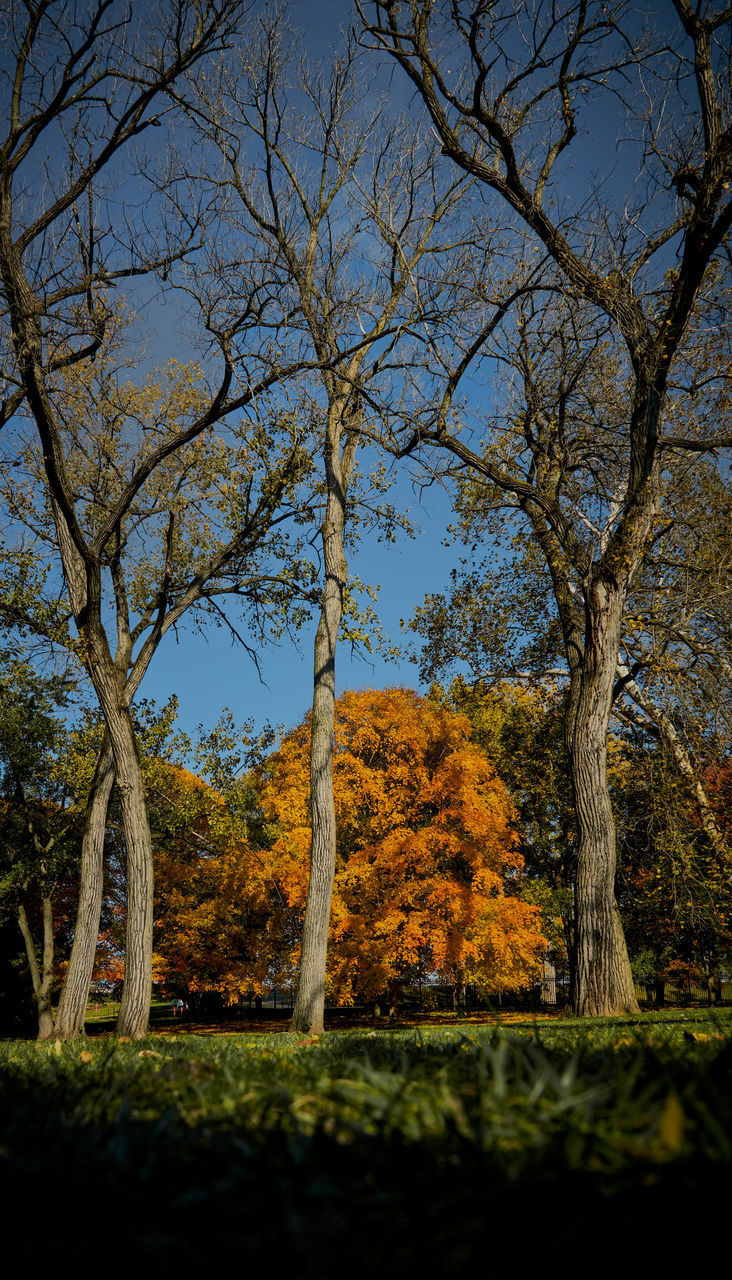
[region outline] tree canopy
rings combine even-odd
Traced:
[[[468,719],[435,706],[410,690],[348,692],[336,701],[334,760],[337,856],[328,968],[330,991],[339,998],[371,997],[421,976],[436,975],[453,984],[473,982],[490,991],[520,988],[533,981],[544,945],[538,909],[520,900],[522,863],[513,826],[514,812],[506,791],[487,756],[472,743]],[[260,782],[261,807],[277,833],[272,849],[289,903],[300,911],[305,903],[310,841],[307,766],[309,716],[267,761]]]

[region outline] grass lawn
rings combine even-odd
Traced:
[[[427,1275],[462,1275],[477,1265],[539,1266],[551,1260],[576,1269],[585,1257],[644,1267],[679,1263],[682,1247],[702,1246],[701,1263],[716,1234],[723,1240],[732,1192],[732,1009],[712,1014],[686,1010],[585,1023],[569,1018],[383,1030],[341,1030],[311,1040],[285,1032],[153,1035],[141,1043],[120,1043],[102,1034],[70,1046],[0,1042],[0,1170],[6,1249],[17,1232],[27,1266],[48,1261],[113,1274],[144,1266],[144,1275],[189,1274],[217,1267],[282,1266],[294,1276],[401,1276],[414,1265]],[[42,1230],[20,1228],[29,1205]]]

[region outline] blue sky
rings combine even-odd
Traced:
[[[205,636],[188,628],[183,621],[177,632],[166,635],[141,686],[139,697],[163,705],[173,693],[179,700],[179,727],[192,734],[198,725],[212,727],[227,706],[239,722],[252,718],[258,727],[268,722],[289,727],[301,721],[312,701],[312,656],[315,622],[302,630],[297,647],[285,641],[260,652],[261,680],[253,663],[239,646],[233,646],[227,631],[211,627]],[[422,493],[412,485],[408,464],[395,464],[395,482],[386,499],[408,513],[415,530],[413,538],[400,535],[396,543],[379,542],[376,534],[366,535],[359,546],[350,548],[349,569],[365,583],[382,586],[376,606],[386,638],[393,644],[408,644],[409,638],[400,631],[400,620],[409,619],[427,592],[441,589],[447,582],[455,556],[442,545],[451,509],[450,497],[436,485]],[[130,306],[138,311],[139,374],[173,356],[183,360],[198,353],[190,344],[192,329],[174,291],[161,299],[156,282],[148,279],[131,283],[126,293]],[[367,662],[352,656],[349,645],[340,645],[337,661],[338,692],[371,686],[418,685],[417,667],[408,660],[389,663],[375,653]],[[315,58],[327,53],[328,45],[340,45],[339,27],[347,26],[352,9],[347,0],[317,0],[307,6],[292,0],[292,25],[303,22],[305,48]],[[139,206],[146,194],[130,179],[113,175],[106,185],[121,211],[126,199]],[[411,93],[399,77],[389,95],[406,103]],[[378,75],[372,76],[367,89],[381,92],[384,86]],[[5,430],[4,442],[10,443],[10,430]]]
[[[205,637],[182,628],[176,636],[169,633],[155,657],[141,689],[141,696],[163,704],[173,692],[179,697],[179,725],[191,733],[199,723],[208,728],[214,724],[225,706],[240,720],[252,718],[258,726],[266,721],[291,727],[302,719],[311,702],[313,625],[303,629],[297,648],[286,642],[261,652],[262,682],[249,658],[221,630],[211,629]],[[416,531],[412,539],[401,535],[395,544],[379,542],[373,534],[350,552],[350,569],[366,583],[381,584],[377,607],[386,636],[394,644],[410,645],[413,639],[399,628],[401,619],[409,620],[428,592],[444,590],[460,551],[442,545],[451,511],[450,495],[436,485],[421,492],[413,487],[407,463],[397,465],[395,484],[387,499],[409,514]],[[562,195],[571,203],[579,187],[586,196],[595,164],[606,169],[623,165],[617,154],[618,121],[608,112],[601,122],[596,117],[572,150],[578,171],[568,171]],[[353,658],[347,645],[340,645],[337,662],[337,687],[340,694],[347,689],[401,684],[418,687],[418,670],[405,656],[401,662],[389,662],[375,654],[368,662]],[[316,57],[331,43],[338,44],[338,27],[347,24],[351,8],[346,0],[316,0],[308,5],[292,0],[293,22],[301,21],[305,32],[304,46]],[[152,310],[152,329],[157,319],[161,350],[176,340],[176,315],[172,309]],[[406,78],[396,74],[391,81],[390,94],[406,106],[412,96]],[[377,75],[372,83],[378,88],[381,82]],[[656,12],[664,14],[664,1]],[[578,181],[579,166],[585,171]]]
[[[267,721],[289,727],[300,722],[311,706],[314,623],[302,630],[297,647],[285,641],[260,651],[261,681],[251,661],[224,631],[211,628],[205,637],[182,628],[177,637],[169,633],[156,655],[139,693],[161,704],[174,692],[179,700],[179,726],[190,733],[199,725],[212,727],[224,707],[228,707],[239,722],[252,717],[258,726]],[[401,619],[408,621],[427,593],[444,589],[458,553],[442,545],[451,515],[451,499],[438,484],[421,491],[413,485],[408,463],[395,464],[395,484],[385,497],[408,514],[416,532],[412,539],[401,534],[394,545],[378,541],[376,535],[367,536],[349,554],[349,570],[367,584],[381,584],[376,608],[387,640],[394,645],[414,646],[414,637],[400,629]],[[399,663],[388,661],[376,654],[362,658],[352,656],[349,644],[340,644],[337,654],[336,673],[338,695],[349,689],[403,685],[419,688],[418,667],[405,656]],[[317,0],[307,5],[294,0],[291,6],[293,24],[302,23],[309,51],[316,57],[339,43],[339,27],[347,26],[352,7],[344,0]],[[391,83],[390,98],[398,92],[406,104],[411,96],[409,85],[399,77]]]
[[[298,647],[286,642],[261,650],[262,683],[250,659],[220,630],[211,629],[205,637],[182,630],[178,639],[169,633],[156,654],[140,692],[162,704],[174,692],[179,698],[179,726],[191,733],[198,724],[211,728],[224,707],[228,707],[239,722],[252,717],[258,727],[268,721],[290,727],[302,720],[312,701],[312,672],[314,624],[302,630]],[[414,539],[401,536],[395,544],[379,543],[374,534],[351,551],[350,567],[365,583],[382,584],[376,608],[391,644],[407,644],[411,638],[400,631],[400,619],[408,621],[427,593],[445,587],[457,553],[442,546],[452,507],[447,493],[435,485],[420,495],[412,487],[405,463],[388,498],[404,504],[416,529]],[[389,662],[376,655],[366,661],[351,657],[350,645],[339,645],[336,670],[338,694],[348,689],[402,685],[419,688],[417,668],[411,661]]]

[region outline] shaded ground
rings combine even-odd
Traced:
[[[371,1031],[418,1030],[433,1027],[442,1027],[454,1030],[508,1026],[587,1025],[585,1020],[575,1019],[568,1010],[503,1010],[461,1012],[445,1011],[421,1012],[401,1012],[395,1017],[364,1015],[363,1009],[338,1008],[327,1012],[326,1031]],[[162,1002],[152,1007],[150,1034],[239,1035],[271,1034],[289,1030],[291,1008],[267,1009],[239,1014],[224,1010],[216,1014],[203,1014],[188,1010],[183,1017],[172,1015],[170,1002]],[[690,1018],[703,1021],[732,1015],[732,1005],[719,1006],[715,1009],[669,1005],[661,1010],[647,1009],[635,1018],[619,1020],[626,1024],[643,1025],[650,1017],[655,1023]],[[116,1011],[105,1018],[103,1007],[86,1022],[86,1036],[114,1036]]]
[[[0,1181],[7,1253],[16,1245],[24,1265],[119,1274],[135,1269],[162,1276],[235,1268],[316,1277],[459,1276],[478,1268],[603,1270],[610,1264],[636,1269],[679,1266],[685,1248],[711,1254],[715,1238],[724,1239],[732,1184],[732,1010],[711,1017],[690,1011],[584,1023],[571,1019],[524,1019],[512,1025],[478,1022],[451,1027],[338,1030],[318,1038],[288,1035],[285,1020],[244,1032],[239,1028],[198,1035],[170,1028],[140,1044],[120,1043],[103,1034],[71,1046],[0,1043]],[[29,1206],[42,1216],[42,1230],[26,1227]]]

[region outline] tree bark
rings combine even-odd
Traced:
[[[721,1005],[722,1001],[722,989],[720,968],[716,955],[703,955],[702,962],[702,970],[709,1006]]]
[[[595,579],[589,586],[587,604],[587,628],[582,675],[576,707],[570,711],[567,732],[578,829],[578,851],[575,890],[576,935],[573,1000],[574,1012],[582,1016],[604,1016],[639,1009],[626,945],[615,896],[616,836],[607,776],[607,734],[615,674],[623,603],[621,591],[605,579]]]
[[[557,1001],[556,982],[556,970],[552,961],[548,955],[545,955],[543,960],[541,990],[541,1003],[544,1004],[556,1005]]]
[[[153,898],[153,874],[152,843],[145,801],[143,778],[129,709],[125,706],[120,709],[116,722],[110,726],[115,759],[117,783],[120,794],[127,855],[127,907],[124,984],[117,1025],[117,1035],[135,1039],[143,1038],[147,1033],[152,992]]]
[[[297,992],[290,1028],[301,1033],[321,1033],[324,1023],[325,989],[328,935],[336,861],[336,829],[333,784],[333,758],[336,684],[335,679],[336,646],[343,612],[347,579],[347,563],[344,551],[347,494],[359,439],[360,405],[349,384],[328,387],[329,401],[325,428],[324,465],[327,494],[322,533],[325,580],[320,616],[314,644],[314,683],[311,734],[310,778],[311,802],[311,856]],[[354,377],[359,367],[356,358],[350,364]]]
[[[99,931],[103,889],[103,858],[107,813],[115,776],[113,754],[109,734],[105,731],[86,806],[80,872],[80,890],[71,955],[63,985],[56,1015],[55,1036],[64,1040],[83,1034],[89,990],[91,983]]]
[[[147,1032],[151,995],[152,973],[153,889],[152,843],[145,801],[143,778],[129,704],[125,665],[114,664],[101,618],[101,582],[99,561],[89,558],[85,564],[73,544],[68,523],[55,501],[53,505],[61,552],[76,624],[86,652],[86,663],[103,715],[113,754],[117,785],[120,796],[127,857],[127,913],[124,985],[117,1026],[118,1035],[140,1040]]]
[[[87,573],[87,594],[84,608],[77,612],[79,632],[87,651],[87,665],[103,714],[113,753],[116,779],[120,797],[127,858],[127,911],[124,984],[116,1034],[138,1040],[147,1034],[152,984],[153,887],[152,843],[145,801],[143,778],[129,704],[124,672],[113,661],[101,621],[101,597],[99,571]]]
[[[18,909],[18,922],[24,940],[38,1016],[38,1040],[49,1039],[53,1033],[53,1015],[51,997],[51,986],[53,974],[54,945],[53,936],[52,905],[50,895],[44,895],[42,902],[43,934],[43,955],[42,966],[40,970],[26,911],[22,904]]]
[[[335,704],[335,658],[347,579],[347,564],[343,548],[347,486],[356,445],[355,438],[347,441],[342,461],[339,456],[340,421],[344,405],[329,412],[328,435],[324,452],[328,493],[322,530],[325,576],[325,586],[314,648],[314,690],[311,729],[311,761],[310,765],[312,830],[310,872],[304,921],[299,980],[291,1024],[292,1029],[304,1033],[321,1033],[324,1024],[325,982],[328,934],[336,860],[336,827],[333,788],[333,751]]]

